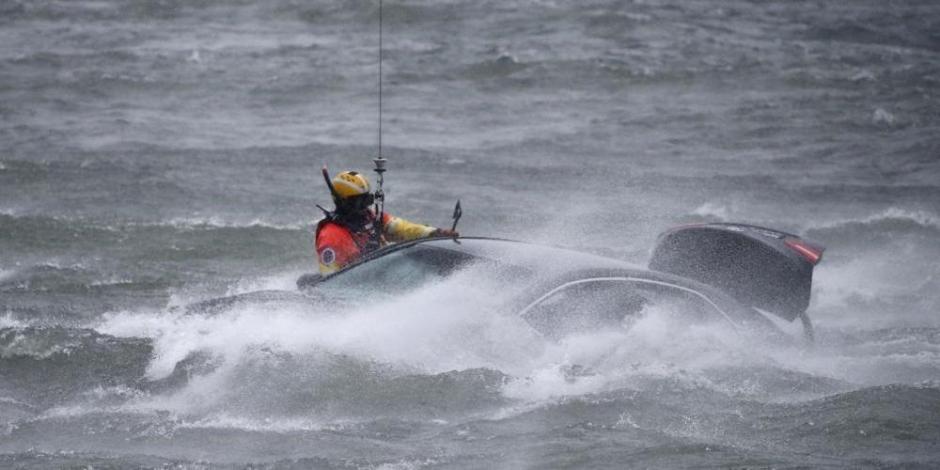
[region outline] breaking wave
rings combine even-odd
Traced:
[[[814,225],[807,229],[807,235],[824,237],[844,235],[848,232],[854,232],[860,229],[876,233],[883,236],[896,232],[909,231],[913,229],[925,230],[931,233],[935,232],[940,233],[940,216],[933,213],[921,210],[911,210],[895,207],[891,207],[879,213],[860,218],[840,220]]]
[[[847,355],[838,345],[807,353],[794,346],[771,346],[714,324],[692,325],[663,311],[649,311],[627,328],[569,335],[556,342],[545,338],[505,309],[498,288],[501,284],[471,271],[416,291],[379,302],[328,303],[285,293],[258,301],[249,296],[213,310],[174,309],[158,315],[127,312],[106,314],[96,331],[116,338],[146,338],[154,349],[143,376],[152,384],[148,392],[104,409],[115,412],[150,413],[170,412],[188,426],[317,429],[336,423],[375,419],[393,410],[396,419],[459,421],[472,418],[508,419],[579,397],[590,397],[627,390],[645,393],[676,382],[681,390],[704,390],[723,396],[778,402],[811,399],[848,390],[856,383],[880,385],[886,368],[901,369],[890,377],[909,380],[930,372],[923,365],[929,358],[911,357],[909,362],[885,361],[860,369],[869,359],[867,354]],[[101,407],[89,406],[82,412],[96,412]]]
[[[8,325],[0,329],[0,366],[4,371],[4,379],[18,384],[15,398],[33,406],[47,406],[69,400],[103,384],[133,384],[140,380],[150,356],[149,341],[136,338],[118,338],[102,334],[89,329],[40,326],[27,326],[21,321],[3,321]],[[44,386],[49,376],[57,376],[57,386],[51,388]]]
[[[842,325],[862,322],[869,326],[903,326],[915,323],[932,325],[937,322],[933,313],[938,306],[933,296],[925,294],[940,288],[940,267],[921,261],[926,257],[940,256],[940,218],[932,212],[890,208],[870,216],[821,224],[807,230],[805,235],[829,245],[825,261],[817,268],[813,310],[822,310],[827,321]]]

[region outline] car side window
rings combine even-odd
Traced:
[[[421,286],[431,281],[443,278],[474,259],[470,256],[456,251],[422,246],[414,246],[399,250],[359,264],[326,279],[317,286],[317,290],[326,289],[341,294],[353,295],[376,292],[394,294],[405,292]]]
[[[634,279],[618,278],[598,278],[570,282],[556,288],[523,310],[522,315],[535,328],[547,336],[557,339],[570,334],[627,327],[649,308],[653,308],[662,313],[679,315],[684,319],[695,321],[721,314],[717,309],[695,293],[674,286]]]

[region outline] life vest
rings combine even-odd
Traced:
[[[341,216],[334,212],[327,212],[326,217],[317,224],[315,240],[320,272],[324,274],[332,273],[359,258],[382,247],[384,237],[377,236],[374,215],[370,212],[368,217],[358,219]],[[383,219],[389,219],[388,213]]]
[[[326,275],[336,271],[359,258],[385,246],[390,242],[406,241],[430,236],[434,231],[433,227],[414,223],[387,213],[383,214],[381,233],[377,234],[374,215],[370,210],[367,217],[355,218],[343,217],[334,212],[324,211],[326,215],[317,225],[315,240],[320,273]]]

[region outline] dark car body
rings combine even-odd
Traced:
[[[391,294],[403,292],[452,275],[464,269],[476,269],[485,276],[499,278],[497,288],[511,291],[504,306],[507,312],[521,316],[543,335],[558,338],[572,332],[623,325],[624,321],[650,304],[680,305],[690,321],[716,321],[733,329],[778,337],[780,332],[769,319],[758,310],[742,303],[716,288],[682,276],[651,270],[622,261],[579,251],[492,238],[422,239],[387,247],[328,276],[304,275],[298,281],[298,288],[310,295],[329,295],[353,289],[375,290]]]

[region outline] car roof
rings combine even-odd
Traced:
[[[413,248],[430,248],[436,250],[455,252],[475,259],[494,262],[498,265],[520,269],[534,275],[533,281],[553,283],[558,281],[592,275],[626,275],[675,279],[677,276],[651,271],[645,267],[623,261],[569,249],[505,239],[482,237],[462,237],[458,239],[436,237],[438,238],[426,238],[389,245],[364,257],[325,277],[329,279],[370,261]]]

